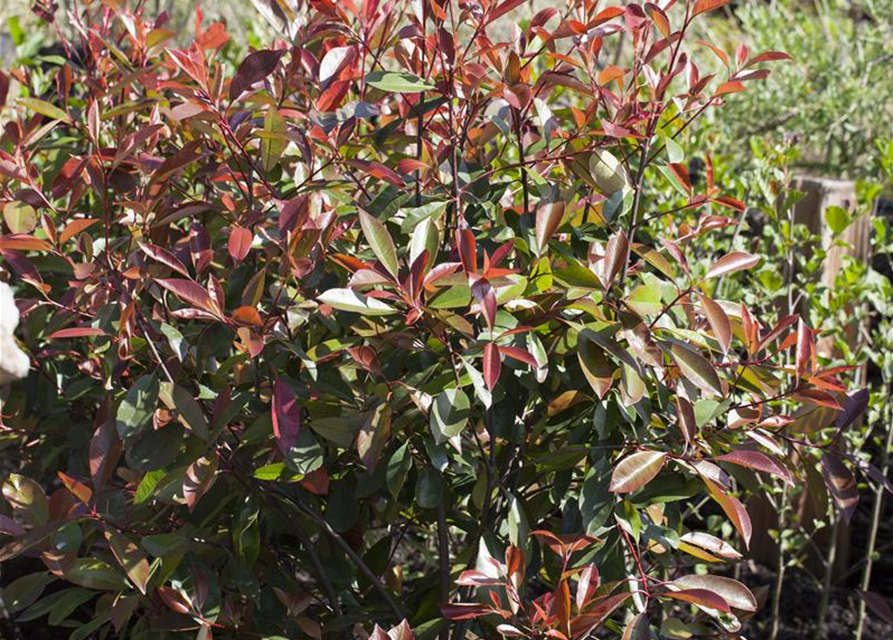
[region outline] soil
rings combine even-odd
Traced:
[[[793,569],[787,571],[782,594],[782,610],[778,640],[817,640],[818,615],[822,586],[805,571]],[[852,640],[857,625],[860,600],[851,586],[832,588],[826,622],[825,640]],[[768,602],[754,618],[746,622],[741,634],[748,638],[767,638],[772,610]],[[869,612],[864,625],[862,640],[893,640],[893,625],[886,624]],[[742,575],[742,581],[752,587],[771,585],[774,580],[774,573],[760,566],[754,573]]]

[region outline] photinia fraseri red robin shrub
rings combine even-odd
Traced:
[[[0,75],[4,123],[0,161],[4,222],[0,248],[23,315],[22,341],[34,364],[28,380],[9,389],[2,412],[4,454],[15,468],[3,484],[0,561],[21,571],[3,598],[21,624],[40,619],[75,630],[71,638],[347,637],[353,633],[393,638],[528,637],[583,638],[603,628],[643,639],[662,623],[693,637],[735,632],[759,604],[748,587],[722,574],[746,552],[753,532],[745,495],[763,482],[807,483],[851,513],[856,481],[833,442],[821,444],[823,476],[812,466],[810,433],[835,422],[844,431],[865,407],[865,394],[847,396],[841,370],[823,368],[812,330],[798,317],[714,297],[717,281],[756,266],[761,256],[738,252],[709,256],[703,240],[728,232],[744,203],[727,196],[707,157],[705,181],[692,181],[679,140],[696,119],[769,73],[762,64],[786,58],[781,52],[726,51],[686,38],[689,25],[722,0],[603,7],[589,1],[548,8],[519,23],[522,1],[258,2],[281,38],[229,66],[226,29],[197,17],[194,42],[180,47],[165,20],[113,3],[84,3],[65,16],[64,63],[28,64]],[[718,55],[729,70],[723,77],[701,76],[696,59]],[[655,216],[674,234],[656,237]],[[44,6],[43,19],[63,20]]]

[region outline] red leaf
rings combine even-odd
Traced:
[[[492,613],[492,609],[484,605],[473,603],[449,603],[440,605],[440,610],[444,617],[453,620],[460,620],[471,619]]]
[[[728,494],[715,482],[702,475],[701,477],[715,501],[719,504],[743,539],[745,546],[749,548],[749,544],[752,534],[752,524],[749,515],[744,507],[738,499]]]
[[[836,410],[841,410],[842,408],[836,398],[827,392],[816,389],[803,389],[794,394],[793,398],[806,401],[816,405]]]
[[[51,334],[47,339],[52,340],[64,338],[72,338],[98,336],[107,335],[102,329],[91,327],[70,327],[72,328],[61,329]]]
[[[718,86],[714,94],[715,97],[730,94],[742,92],[746,91],[746,89],[742,83],[738,81],[728,81]]]
[[[702,13],[714,10],[730,3],[733,0],[698,0],[695,4],[692,13],[692,18]]]
[[[238,263],[245,259],[249,252],[254,238],[253,234],[250,229],[239,226],[234,226],[231,231],[228,242],[228,249],[230,254],[234,261]]]
[[[705,589],[686,589],[678,591],[661,593],[660,597],[666,597],[717,610],[727,613],[731,612],[729,605],[721,596]]]
[[[0,250],[13,250],[26,251],[30,250],[39,251],[52,251],[51,245],[45,241],[30,235],[16,234],[12,235],[0,235]]]
[[[633,594],[629,592],[626,592],[608,596],[602,599],[592,608],[586,613],[575,617],[571,624],[571,637],[576,638],[582,638],[596,629],[608,616],[628,599]]]
[[[65,487],[81,502],[85,504],[89,503],[92,496],[92,492],[87,486],[62,472],[60,471],[56,473]]]
[[[423,161],[412,158],[404,158],[397,163],[397,170],[401,173],[408,174],[417,171],[422,171],[426,169],[428,165]]]
[[[312,472],[299,482],[301,485],[310,492],[316,495],[327,495],[330,487],[330,477],[325,468],[321,468]]]
[[[484,278],[478,278],[471,286],[472,293],[479,306],[488,326],[492,329],[495,324],[497,311],[497,302],[495,292],[488,280]]]
[[[745,68],[757,63],[770,61],[787,60],[792,61],[793,59],[789,54],[779,51],[766,51],[755,56],[749,60],[745,66]]]
[[[863,388],[849,395],[843,406],[843,410],[837,415],[836,422],[836,427],[840,430],[844,429],[851,425],[856,419],[864,413],[867,408],[869,400],[869,392],[867,388]]]
[[[75,235],[85,230],[99,221],[99,219],[88,218],[86,219],[77,219],[70,222],[62,231],[59,236],[59,245],[64,244],[69,239]]]
[[[208,291],[194,281],[185,279],[155,279],[157,283],[183,300],[193,305],[218,316],[220,311],[214,303]]]
[[[599,585],[600,581],[599,572],[596,566],[590,564],[585,567],[581,573],[577,588],[575,602],[578,612],[582,611],[592,598]]]
[[[248,90],[251,86],[269,76],[276,68],[281,57],[285,54],[285,50],[261,50],[249,54],[241,63],[230,85],[229,92],[230,100],[236,100],[244,91]]]
[[[677,179],[683,186],[689,194],[692,192],[692,188],[690,176],[687,168],[685,165],[678,163],[672,163],[668,166]]]
[[[109,480],[115,468],[123,450],[123,443],[118,436],[114,420],[103,420],[92,436],[89,451],[89,464],[94,488],[99,489]]]
[[[472,231],[468,229],[456,230],[456,244],[461,261],[465,271],[470,274],[477,273],[476,242]]]
[[[353,167],[375,178],[388,183],[396,187],[402,187],[406,184],[398,173],[381,163],[377,162],[358,160],[348,160],[344,163]]]
[[[184,264],[179,259],[166,249],[152,244],[139,243],[140,249],[150,257],[183,275],[189,279],[190,275]]]
[[[797,379],[804,377],[812,370],[815,353],[812,333],[802,318],[798,320],[796,350],[795,358],[796,364]]]
[[[488,24],[496,20],[500,17],[529,1],[530,0],[505,0],[487,14],[486,19]]]
[[[189,614],[192,610],[192,604],[185,594],[178,590],[167,586],[162,586],[157,588],[158,593],[165,605],[175,612],[182,614]]]
[[[690,443],[697,434],[697,424],[692,404],[689,400],[677,395],[676,402],[677,424],[685,439],[686,443]]]
[[[714,203],[727,207],[739,212],[742,212],[747,208],[744,202],[728,196],[719,196],[712,199]]]
[[[483,376],[488,389],[492,390],[496,385],[499,379],[501,371],[501,360],[499,347],[495,343],[491,342],[485,346],[483,360]]]
[[[280,451],[284,456],[288,456],[296,440],[301,428],[302,420],[301,409],[296,396],[291,386],[281,378],[277,377],[273,387],[273,431]]]
[[[536,217],[535,232],[537,247],[540,252],[546,247],[563,219],[565,211],[565,202],[546,202],[539,205],[536,212]]]
[[[499,349],[501,354],[527,364],[535,369],[539,366],[534,356],[525,350],[517,347],[505,346],[501,346]]]
[[[877,594],[859,589],[858,593],[861,599],[867,604],[869,609],[882,619],[893,625],[893,609],[887,601]]]

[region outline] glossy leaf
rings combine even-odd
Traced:
[[[658,451],[640,451],[625,458],[616,466],[612,475],[609,490],[615,493],[628,493],[643,487],[659,473],[666,459],[666,453]]]

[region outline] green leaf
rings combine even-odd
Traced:
[[[38,219],[37,214],[33,207],[25,203],[18,201],[10,201],[3,208],[3,216],[6,223],[10,230],[14,234],[27,234],[34,230]]]
[[[357,450],[362,462],[371,473],[377,464],[390,436],[391,426],[391,410],[389,404],[382,403],[373,409],[369,411],[357,437]]]
[[[264,135],[261,140],[261,153],[264,170],[269,173],[278,163],[289,142],[287,135],[287,123],[276,108],[270,106],[266,113],[264,123]]]
[[[165,533],[163,534],[156,534],[143,537],[140,541],[142,548],[153,557],[162,558],[176,557],[183,554],[189,549],[190,543],[188,539],[177,533]]]
[[[29,574],[18,578],[3,588],[2,594],[4,602],[10,611],[14,613],[28,607],[38,599],[48,584],[55,580],[54,575],[44,571],[37,573]]]
[[[210,428],[202,410],[201,406],[188,390],[180,386],[167,382],[160,383],[159,398],[169,409],[174,410],[181,423],[201,439],[207,441],[210,436]]]
[[[17,617],[18,622],[28,622],[51,614],[50,624],[57,624],[67,618],[77,607],[86,602],[97,594],[93,591],[76,587],[72,587],[52,594],[37,602]],[[5,595],[8,597],[8,587]]]
[[[612,474],[609,490],[615,493],[628,493],[641,488],[649,482],[659,473],[666,459],[666,452],[645,450],[633,454],[622,460],[615,468]]]
[[[160,470],[150,471],[144,475],[137,488],[134,498],[134,504],[141,504],[153,495],[155,490],[159,483],[167,473],[165,470],[161,469]]]
[[[367,74],[365,80],[367,84],[381,90],[396,93],[414,93],[434,89],[434,85],[427,84],[423,79],[413,74],[405,72],[383,71],[376,71]]]
[[[630,295],[627,301],[628,305],[640,315],[649,315],[658,313],[663,309],[662,301],[661,283],[655,279],[650,282],[637,286]]]
[[[421,508],[430,509],[436,508],[442,499],[443,490],[441,473],[433,468],[426,468],[421,472],[416,489],[416,501]]]
[[[577,344],[578,358],[580,366],[587,380],[600,399],[603,399],[605,395],[612,386],[615,369],[607,358],[603,350],[591,340],[587,338],[586,332],[580,334]]]
[[[280,462],[265,465],[256,469],[252,475],[259,480],[285,482],[296,482],[301,480],[305,476],[293,472],[286,468],[285,463]]]
[[[611,468],[606,458],[602,458],[591,467],[584,480],[579,499],[579,506],[584,530],[587,535],[593,535],[608,522],[613,510],[614,497],[609,490],[609,486],[611,478]]]
[[[123,439],[129,439],[138,435],[150,424],[157,406],[161,386],[155,376],[150,374],[140,378],[127,392],[117,411],[116,418],[116,426],[119,436]]]
[[[320,468],[323,463],[323,452],[318,442],[309,429],[301,429],[294,443],[289,450],[288,454],[285,461],[288,466],[295,471],[301,474],[307,475]]]
[[[60,120],[70,122],[72,121],[65,111],[46,101],[34,98],[18,98],[17,103],[22,106],[30,110],[55,120]]]
[[[16,509],[24,510],[27,520],[33,523],[40,524],[47,522],[49,515],[49,501],[42,487],[35,481],[25,476],[13,473],[9,475],[2,485],[2,496]]]
[[[431,408],[430,417],[430,426],[436,442],[440,443],[459,435],[467,423],[470,410],[470,401],[462,389],[452,388],[444,391],[438,395]]]
[[[530,531],[527,517],[522,503],[516,496],[510,495],[509,507],[507,518],[508,538],[510,543],[515,546],[526,550],[529,546]]]
[[[405,209],[405,216],[401,224],[401,231],[404,233],[410,233],[418,224],[424,220],[438,218],[446,209],[449,203],[445,201],[435,201],[413,208]]]
[[[375,298],[371,298],[348,289],[335,288],[326,291],[321,295],[316,300],[339,310],[357,313],[367,316],[376,316],[396,314],[398,311],[389,305]]]
[[[492,405],[492,393],[487,386],[482,373],[476,369],[470,361],[463,357],[461,359],[466,372],[471,379],[475,394],[485,407],[488,408]]]
[[[620,161],[607,149],[599,148],[592,153],[589,162],[590,175],[600,191],[604,194],[609,196],[626,188],[629,184],[627,173]]]
[[[664,143],[667,156],[670,163],[681,163],[684,159],[684,152],[681,146],[670,136],[667,135],[662,137]]]
[[[386,480],[388,489],[392,496],[396,498],[400,491],[412,466],[413,462],[408,440],[392,454],[387,466]]]
[[[84,624],[77,629],[70,635],[68,640],[86,640],[95,631],[105,624],[110,620],[110,612],[106,612],[104,613],[97,613],[95,617],[88,622]]]
[[[384,223],[362,209],[358,209],[359,219],[365,237],[376,256],[388,272],[396,279],[399,274],[399,265],[395,245]]]
[[[116,591],[128,589],[128,582],[122,573],[103,561],[90,558],[78,558],[73,566],[65,575],[66,579],[76,585],[91,589]]]
[[[842,207],[835,205],[830,205],[825,211],[825,220],[834,235],[838,235],[844,231],[849,226],[852,221],[850,214]]]

